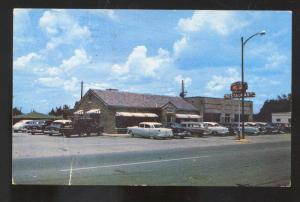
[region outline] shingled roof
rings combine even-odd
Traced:
[[[182,110],[193,111],[197,111],[197,109],[191,104],[180,97],[171,96],[167,96],[147,94],[142,94],[126,92],[119,91],[113,90],[108,90],[90,89],[90,91],[103,101],[109,106],[128,107],[151,108],[160,108],[169,102],[173,104],[177,109]]]

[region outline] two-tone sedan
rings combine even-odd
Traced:
[[[229,129],[215,122],[203,122],[204,126],[209,130],[210,130],[212,135],[228,135],[229,133]]]
[[[142,122],[137,126],[127,127],[127,133],[131,135],[133,137],[145,137],[153,139],[162,139],[169,138],[174,136],[172,130],[173,129],[165,128],[161,123],[153,122]]]

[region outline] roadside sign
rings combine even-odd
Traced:
[[[235,82],[231,84],[230,90],[234,93],[241,93],[243,90],[245,93],[248,88],[248,85],[245,81],[242,86],[242,82],[238,81],[239,82]]]

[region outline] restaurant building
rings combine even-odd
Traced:
[[[230,123],[234,122],[238,122],[239,118],[239,113],[240,115],[240,119],[242,122],[241,107],[241,101],[237,100],[220,98],[216,98],[196,96],[197,97],[185,97],[185,100],[189,102],[195,106],[200,112],[200,114],[203,118],[203,121],[207,122]],[[252,101],[245,101],[244,104],[244,121],[252,121],[253,119],[253,105]]]
[[[81,99],[74,107],[74,115],[80,116],[83,115],[88,115],[98,122],[100,126],[104,127],[104,132],[109,133],[121,133],[125,132],[127,127],[137,125],[141,122],[146,121],[155,121],[163,123],[169,122],[194,121],[202,121],[202,117],[200,115],[200,111],[192,104],[181,97],[146,94],[142,94],[119,91],[115,89],[100,90],[98,89],[89,89]]]

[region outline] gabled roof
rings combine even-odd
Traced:
[[[182,110],[193,111],[197,111],[197,110],[193,105],[186,101],[182,98],[181,97],[156,95],[148,94],[142,94],[126,92],[119,91],[113,90],[108,90],[90,89],[90,91],[94,94],[100,99],[108,106],[125,107],[149,108],[160,108],[169,102],[173,104],[177,109]]]

